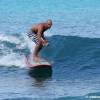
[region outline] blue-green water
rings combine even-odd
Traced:
[[[96,96],[99,98],[100,94],[100,27],[100,1],[98,0],[41,0],[0,0],[0,59],[0,100],[91,100],[97,100],[96,97],[94,99],[90,96]],[[43,79],[39,79],[30,76],[29,71],[26,67],[25,60],[25,56],[29,54],[32,50],[33,45],[31,41],[27,38],[26,33],[31,26],[35,23],[45,21],[51,18],[53,20],[53,24],[52,28],[45,33],[49,42],[49,46],[44,48],[41,52],[41,54],[44,58],[48,58],[52,62],[52,75]]]

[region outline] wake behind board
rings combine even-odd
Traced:
[[[41,59],[38,61],[33,61],[32,56],[28,56],[30,57],[26,57],[26,64],[27,64],[29,68],[38,68],[51,67],[51,64],[47,61],[43,59]]]

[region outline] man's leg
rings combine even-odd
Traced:
[[[42,43],[38,43],[40,44],[36,44],[35,48],[33,52],[33,60],[39,60],[39,53],[43,46]]]

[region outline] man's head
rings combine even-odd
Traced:
[[[52,24],[52,20],[51,19],[47,20],[48,29],[49,28],[51,28]]]

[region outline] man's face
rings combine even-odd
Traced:
[[[51,28],[52,24],[53,23],[48,23],[48,28]]]

